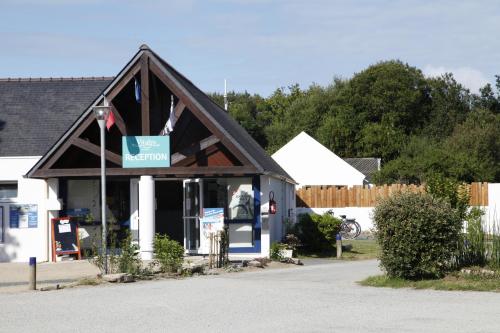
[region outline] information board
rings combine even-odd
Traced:
[[[9,205],[9,221],[10,228],[37,228],[38,224],[38,206],[35,204],[15,204],[13,205]]]
[[[210,245],[209,242],[209,237],[210,233],[215,233],[223,230],[224,226],[224,208],[203,208],[203,215],[200,219],[200,241],[199,254],[208,254]]]
[[[170,136],[122,136],[122,142],[123,168],[133,168],[156,167],[170,167]]]
[[[72,254],[76,254],[79,260],[81,258],[80,249],[80,243],[78,235],[78,225],[75,221],[71,221],[70,217],[66,217],[62,218],[55,218],[51,219],[52,229],[52,255],[53,261],[56,261],[56,257],[59,255]]]

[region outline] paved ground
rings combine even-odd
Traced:
[[[2,310],[0,332],[22,332],[26,331],[49,332],[77,331],[84,332],[199,332],[419,332],[499,332],[500,294],[494,293],[397,290],[356,286],[355,281],[379,272],[376,261],[338,262],[328,260],[326,264],[252,272],[198,277],[185,279],[144,282],[124,285],[89,287],[47,292],[29,292],[0,295]]]
[[[100,272],[96,267],[85,260],[80,261],[70,261],[53,263],[51,262],[39,263],[37,266],[37,287],[40,288],[48,285],[63,284],[79,280],[85,277],[95,276]],[[11,292],[16,292],[26,290],[28,286],[29,272],[29,267],[28,263],[0,263],[0,293]]]

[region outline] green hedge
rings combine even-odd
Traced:
[[[425,193],[405,193],[397,194],[379,202],[374,211],[374,223],[377,230],[377,239],[381,248],[380,260],[382,266],[390,277],[395,277],[408,279],[435,278],[443,276],[450,268],[457,250],[462,224],[460,213],[445,200],[433,197]]]
[[[300,214],[298,217],[298,221],[295,227],[295,233],[299,238],[301,242],[308,250],[315,251],[329,251],[334,249],[336,245],[336,236],[340,230],[341,220],[327,213],[322,215],[314,214]]]

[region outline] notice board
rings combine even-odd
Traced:
[[[224,208],[203,208],[203,215],[200,219],[200,242],[199,253],[204,254],[208,254],[210,246],[209,239],[211,233],[214,234],[218,232],[223,230],[224,226]]]
[[[13,204],[9,206],[9,222],[10,228],[37,228],[38,222],[38,206],[35,204]]]
[[[80,243],[78,235],[78,226],[77,222],[73,221],[68,217],[64,217],[62,218],[55,218],[51,219],[52,231],[52,255],[53,261],[56,261],[56,257],[59,255],[65,255],[72,254],[76,255],[78,259],[81,259],[80,247]]]

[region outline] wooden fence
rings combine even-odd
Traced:
[[[297,201],[297,207],[331,208],[340,207],[374,207],[378,199],[388,197],[395,193],[403,191],[420,192],[425,192],[425,186],[393,184],[392,185],[374,186],[370,187],[356,186],[349,188],[345,187],[327,186],[306,186],[296,191]],[[488,183],[473,183],[468,185],[470,194],[470,204],[474,206],[488,206]]]

